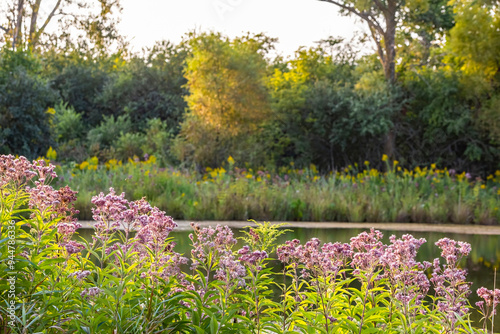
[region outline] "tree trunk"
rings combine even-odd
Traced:
[[[29,37],[29,41],[30,45],[32,45],[36,44],[36,31],[37,21],[40,5],[42,0],[36,0],[35,4],[32,7],[32,13],[30,26]]]
[[[24,0],[19,0],[18,3],[16,22],[16,24],[13,39],[13,49],[16,49],[17,45],[21,42],[22,34],[22,25],[24,14]]]
[[[395,10],[396,12],[395,4],[393,1],[389,1],[389,6],[385,15],[386,27],[384,36],[385,62],[384,66],[385,78],[391,85],[395,83],[396,79],[395,72],[395,58],[396,54],[395,47],[396,21],[395,14],[396,16]]]
[[[389,85],[389,89],[393,89],[396,83],[395,62],[396,53],[395,46],[396,24],[397,26],[396,17],[396,11],[397,7],[395,1],[388,1],[387,10],[384,14],[386,23],[386,28],[384,36],[384,44],[385,58],[384,71],[385,77]],[[384,146],[384,153],[388,156],[390,163],[395,159],[395,140],[396,134],[393,126],[386,135]]]

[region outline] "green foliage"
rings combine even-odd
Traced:
[[[443,69],[436,71],[424,67],[421,71],[416,71],[407,77],[405,90],[412,92],[413,96],[406,107],[407,114],[405,120],[407,124],[398,135],[400,139],[401,156],[404,162],[414,166],[423,161],[435,161],[440,164],[452,168],[464,168],[474,161],[482,161],[477,167],[488,170],[494,168],[498,153],[498,149],[489,143],[478,124],[473,110],[465,96],[464,87],[460,84],[461,76],[456,73]],[[490,164],[489,168],[485,168],[486,163]]]
[[[116,158],[121,160],[125,160],[130,157],[139,156],[143,156],[144,154],[142,148],[145,142],[145,138],[143,134],[139,133],[122,133],[116,140],[113,145],[116,150]]]
[[[54,73],[50,73],[52,86],[58,91],[62,99],[68,106],[73,107],[76,112],[83,115],[83,119],[87,127],[87,132],[89,127],[97,126],[103,118],[103,115],[108,115],[109,111],[105,110],[99,100],[99,97],[102,93],[106,84],[110,79],[109,72],[95,63],[83,61],[77,58],[76,60],[53,60]]]
[[[472,182],[466,179],[466,172],[456,175],[445,169],[427,168],[418,167],[411,171],[403,169],[397,164],[396,168],[384,174],[374,169],[351,166],[336,174],[320,176],[314,166],[309,169],[296,169],[284,168],[279,173],[262,170],[247,170],[236,167],[206,171],[204,175],[177,169],[163,169],[154,163],[154,156],[145,161],[131,161],[120,165],[115,161],[109,161],[103,166],[85,162],[73,169],[62,174],[66,182],[79,191],[81,198],[76,205],[81,212],[80,219],[91,219],[90,205],[86,202],[94,195],[113,186],[118,192],[126,192],[131,199],[139,199],[145,196],[156,206],[169,210],[171,215],[177,219],[196,220],[245,220],[250,218],[278,221],[317,221],[424,222],[495,224],[500,221],[500,205],[497,190],[500,179],[494,175],[489,176],[485,182]]]
[[[266,73],[266,63],[262,54],[256,51],[264,51],[262,42],[255,38],[247,38],[231,40],[218,34],[210,33],[192,37],[189,42],[192,52],[187,59],[185,74],[190,95],[186,97],[189,110],[182,125],[177,147],[178,156],[183,160],[188,160],[205,165],[218,165],[230,154],[242,156],[251,150],[255,152],[260,143],[259,139],[262,125],[270,118],[270,109],[268,95],[264,82]],[[264,157],[260,156],[255,161],[262,161]]]
[[[135,57],[124,63],[114,75],[112,79],[106,86],[99,100],[103,107],[115,116],[125,114],[132,120],[135,130],[145,130],[148,120],[155,118],[166,121],[169,129],[176,134],[186,106],[183,96],[187,93],[184,87],[186,80],[183,75],[183,63],[186,56],[186,52],[181,45],[176,47],[169,43],[158,43],[142,57]]]
[[[374,229],[352,238],[350,244],[324,243],[315,238],[303,244],[297,239],[277,247],[276,240],[287,231],[265,222],[249,228],[242,240],[249,243],[235,252],[236,239],[230,228],[223,226],[202,228],[192,223],[191,274],[182,270],[188,259],[175,252],[173,240],[168,235],[175,226],[175,222],[143,199],[131,202],[112,191],[93,198],[96,222],[92,238],[75,240],[78,223],[73,217],[74,192],[67,187],[57,190],[50,186],[54,166],[46,166],[43,161],[32,164],[25,160],[2,156],[1,168],[6,171],[0,179],[0,316],[0,324],[6,333],[58,333],[63,332],[124,333],[325,333],[357,334],[370,333],[486,333],[486,329],[477,329],[469,318],[472,308],[466,300],[470,287],[462,271],[457,266],[461,257],[469,255],[470,245],[445,238],[437,242],[447,263],[442,267],[436,259],[433,272],[437,296],[426,298],[428,286],[425,263],[416,262],[417,251],[426,239],[417,240],[408,234],[386,245],[381,242],[382,234]],[[281,275],[272,269],[273,249],[283,266]],[[34,171],[38,183],[32,189],[33,177]],[[11,312],[7,305],[15,305]]]
[[[105,116],[102,122],[98,126],[94,128],[89,131],[87,137],[89,144],[90,150],[98,152],[100,150],[106,149],[111,147],[116,140],[123,134],[130,132],[132,127],[132,123],[129,117],[125,115],[119,116],[115,118],[112,114],[111,116]]]
[[[35,57],[28,53],[10,51],[3,48],[0,53],[0,152],[7,153],[21,154],[33,158],[44,154],[53,142],[50,124],[52,116],[49,108],[54,105],[55,95],[46,82],[37,73],[40,64]]]
[[[166,122],[156,118],[152,119],[149,119],[147,123],[147,128],[145,131],[145,142],[142,148],[144,153],[157,157],[161,162],[165,163],[175,161],[175,159],[171,150],[172,141],[174,137],[173,130],[169,130]]]
[[[332,169],[336,167],[375,158],[381,155],[380,149],[381,137],[392,127],[391,116],[394,111],[384,79],[380,81],[385,90],[369,93],[366,85],[360,85],[362,78],[358,80],[354,65],[350,63],[337,63],[321,48],[299,51],[296,59],[289,63],[290,70],[284,71],[276,70],[270,81],[270,86],[273,98],[273,106],[276,110],[275,135],[278,141],[277,148],[283,158],[297,162],[299,166],[306,166],[311,162],[323,169]],[[370,146],[359,147],[360,142],[369,143]],[[348,159],[343,152],[350,152]]]
[[[84,125],[82,121],[82,115],[76,112],[73,107],[68,106],[68,105],[61,102],[54,107],[55,113],[53,122],[54,132],[55,138],[57,142],[61,143],[73,140],[81,139],[84,134]]]

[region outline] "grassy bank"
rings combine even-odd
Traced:
[[[80,211],[80,219],[91,219],[91,197],[112,187],[118,192],[125,192],[130,200],[145,197],[154,205],[166,211],[176,219],[231,220],[255,219],[260,220],[379,222],[400,222],[497,224],[500,220],[498,209],[500,205],[499,193],[500,171],[490,176],[486,180],[474,179],[464,172],[460,174],[452,170],[441,170],[434,165],[408,170],[399,167],[397,162],[385,173],[370,168],[369,161],[362,166],[348,166],[344,170],[321,176],[313,165],[306,169],[285,168],[272,172],[237,167],[231,158],[224,168],[211,169],[207,168],[204,174],[170,168],[159,168],[153,156],[144,161],[137,159],[123,163],[112,160],[102,164],[94,158],[73,166],[60,167],[58,185],[68,185],[79,192],[76,206]]]

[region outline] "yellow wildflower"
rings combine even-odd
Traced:
[[[383,154],[382,158],[382,162],[383,160],[384,162],[388,160],[388,156],[385,154]]]
[[[80,170],[82,170],[86,168],[89,164],[87,161],[83,161],[79,166]]]
[[[46,154],[47,159],[52,160],[50,161],[55,161],[57,157],[57,152],[50,146]]]

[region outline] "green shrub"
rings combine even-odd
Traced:
[[[10,153],[24,155],[31,158],[43,155],[49,147],[54,145],[50,124],[52,116],[53,107],[55,100],[55,94],[44,80],[36,73],[37,61],[34,57],[22,52],[15,53],[4,49],[0,51],[0,153]]]
[[[55,106],[55,114],[53,122],[54,131],[54,135],[57,142],[62,143],[67,142],[71,140],[76,140],[82,138],[84,134],[84,126],[82,120],[82,115],[76,112],[74,108],[66,103],[61,102]]]

